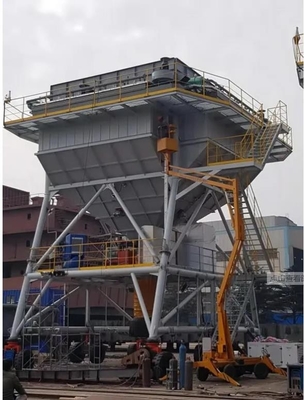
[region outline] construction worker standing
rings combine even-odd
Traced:
[[[7,359],[3,359],[3,400],[14,400],[15,398],[14,391],[15,391],[21,396],[25,399],[27,398],[26,393],[23,387],[15,373],[12,370],[12,360]]]

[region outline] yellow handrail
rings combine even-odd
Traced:
[[[158,92],[167,93],[178,91],[200,97],[216,103],[223,104],[233,108],[248,119],[251,120],[261,107],[261,103],[254,98],[230,80],[219,75],[213,74],[194,68],[190,68],[193,72],[197,72],[202,78],[202,85],[200,89],[200,93],[195,93],[185,89],[185,85],[179,81],[178,66],[181,64],[184,70],[184,65],[177,61],[175,62],[171,61],[171,66],[174,71],[174,76],[172,84],[172,88],[162,89],[162,85],[153,83],[152,87],[150,84],[152,73],[155,69],[148,69],[143,76],[129,76],[130,72],[121,72],[116,83],[113,83],[113,77],[110,78],[105,75],[101,83],[96,81],[92,82],[87,78],[91,86],[87,92],[82,88],[79,87],[79,83],[67,83],[67,89],[59,95],[50,91],[27,96],[10,99],[5,102],[5,119],[4,123],[8,126],[12,124],[64,114],[70,112],[75,112],[98,107],[104,107],[112,105],[116,103],[143,99],[148,96],[157,95]],[[134,87],[134,85],[143,85],[143,90],[141,94],[135,95],[126,94],[128,87]],[[83,95],[93,98],[87,104],[79,106],[77,101],[74,105],[73,101]],[[57,100],[66,101],[68,107],[55,110],[52,107]],[[110,101],[104,101],[102,95],[107,92],[111,92]],[[41,110],[34,115],[31,114],[34,109]],[[218,95],[215,96],[210,94],[210,89]]]

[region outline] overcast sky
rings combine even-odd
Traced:
[[[264,108],[274,107],[281,98],[288,105],[289,123],[293,129],[294,152],[285,162],[268,165],[253,184],[263,214],[287,216],[299,225],[303,222],[303,91],[298,84],[291,41],[297,25],[303,33],[303,0],[191,0],[187,2],[180,0],[108,0],[3,0],[4,13],[3,82],[4,95],[11,89],[13,97],[27,95],[49,90],[51,84],[102,73],[156,60],[163,56],[178,57],[190,66],[229,78],[264,104]],[[37,193],[42,193],[44,189],[44,172],[35,155],[38,147],[16,137],[4,130],[3,173],[4,184]]]

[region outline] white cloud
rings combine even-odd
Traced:
[[[67,7],[70,2],[70,0],[40,0],[36,3],[37,5],[37,9],[40,13],[45,14],[52,14],[62,18],[66,15]]]
[[[112,38],[114,41],[119,43],[128,42],[134,40],[138,40],[142,38],[142,37],[146,35],[146,33],[142,30],[135,28],[128,32],[118,35],[114,35]]]
[[[84,28],[83,25],[79,24],[75,24],[77,25],[74,25],[72,29],[73,29],[74,32],[82,32]]]

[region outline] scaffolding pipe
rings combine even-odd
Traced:
[[[63,296],[59,299],[54,302],[50,305],[45,308],[35,315],[30,318],[26,321],[26,325],[30,323],[43,315],[49,311],[55,306],[59,305],[71,295],[77,291],[80,287],[78,286],[68,293]]]

